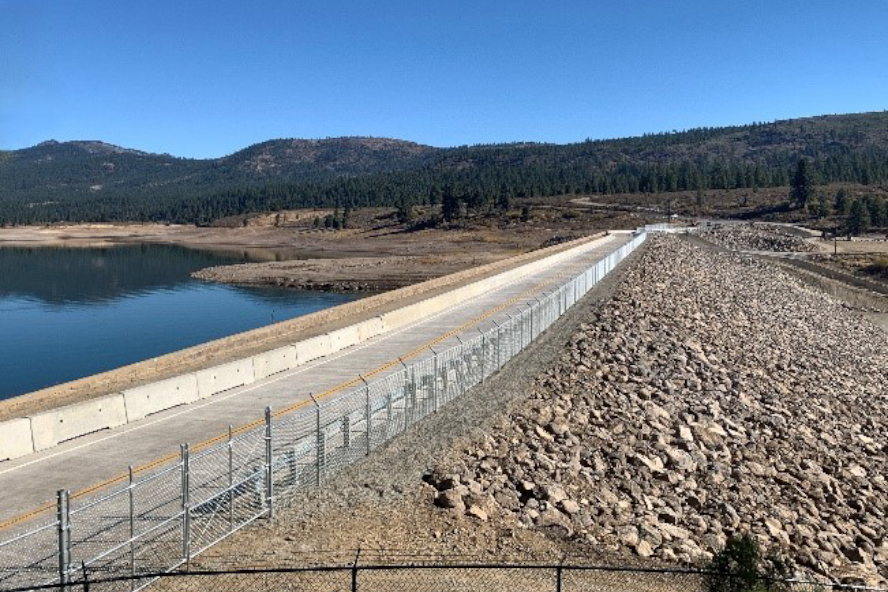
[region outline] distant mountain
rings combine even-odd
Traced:
[[[82,195],[113,195],[129,196],[147,193],[168,194],[181,191],[202,192],[225,189],[233,184],[252,185],[271,182],[317,181],[413,168],[424,165],[438,149],[404,141],[374,138],[336,138],[323,140],[270,140],[218,159],[187,159],[129,149],[97,141],[43,142],[33,147],[0,153],[0,199],[27,200],[38,204]]]
[[[590,140],[566,145],[522,143],[437,148],[395,139],[352,137],[315,140],[283,139],[262,142],[222,158],[202,160],[147,153],[95,141],[47,142],[21,150],[0,152],[0,222],[10,223],[134,219],[205,223],[221,216],[290,207],[348,204],[356,206],[436,201],[446,187],[474,208],[506,196],[674,191],[714,188],[785,186],[799,158],[809,159],[822,180],[880,184],[888,181],[888,112],[833,115],[719,128],[704,128],[609,140]]]
[[[231,167],[246,175],[261,175],[266,178],[291,179],[322,179],[341,176],[352,176],[387,171],[405,170],[418,167],[426,163],[441,150],[435,148],[401,140],[378,138],[360,138],[351,137],[320,140],[300,140],[296,139],[272,140],[254,145],[219,160],[222,165]]]

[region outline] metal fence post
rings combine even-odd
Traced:
[[[392,422],[393,412],[394,414],[393,405],[393,393],[391,388],[386,389],[386,421],[385,438],[387,439]]]
[[[135,521],[134,516],[135,512],[134,493],[134,474],[132,464],[128,469],[128,491],[129,529],[130,575],[135,577]],[[131,590],[135,585],[135,580],[131,580]]]
[[[508,322],[508,342],[509,352],[507,358],[509,361],[514,355],[514,343],[515,323],[514,319],[511,314],[507,314]]]
[[[370,388],[365,378],[361,374],[359,376],[365,385],[365,418],[366,450],[366,455],[371,454],[372,444],[372,410],[370,396]]]
[[[534,306],[529,304],[529,333],[527,341],[528,346],[533,340],[534,338]]]
[[[450,372],[450,368],[448,367],[452,364],[445,363],[442,376],[442,381],[443,393],[445,400],[449,400],[450,386],[450,380],[449,376]]]
[[[310,396],[315,405],[316,411],[316,482],[319,487],[321,483],[323,469],[326,462],[326,438],[321,426],[321,409],[316,399],[311,394]]]
[[[60,584],[67,584],[69,579],[70,565],[71,558],[70,553],[71,548],[70,541],[70,518],[69,491],[60,489],[57,493],[58,544],[58,560],[59,580]]]
[[[265,408],[265,486],[264,490],[265,496],[264,505],[268,513],[268,518],[273,520],[274,511],[273,496],[274,492],[273,483],[273,451],[272,428],[272,411],[270,406]]]
[[[433,370],[432,393],[433,411],[437,412],[439,403],[438,402],[438,390],[439,368],[439,361],[437,352],[431,347],[428,348],[433,354]]]
[[[341,422],[341,429],[343,436],[343,447],[347,452],[351,447],[351,425],[350,417],[348,413],[343,415]]]
[[[496,327],[496,369],[499,370],[502,366],[502,328],[499,323],[494,320],[492,320]]]
[[[182,543],[182,558],[186,565],[190,562],[191,532],[190,513],[190,469],[189,448],[188,444],[182,444],[180,448],[181,463],[182,469],[181,477],[183,522]]]
[[[405,430],[410,423],[409,419],[410,415],[409,394],[410,389],[409,384],[409,368],[400,356],[398,359],[403,367],[403,386],[401,390],[402,394],[403,407],[404,425]]]
[[[417,396],[416,363],[410,365],[409,374],[409,385],[408,390],[410,397],[410,416],[411,424],[417,422],[417,407],[418,405]]]
[[[480,355],[481,359],[480,368],[480,381],[482,384],[485,380],[486,361],[487,355],[487,340],[485,334],[479,326],[478,330],[481,335],[481,344]]]
[[[233,429],[232,425],[229,425],[228,430],[228,438],[227,442],[228,456],[228,506],[229,532],[233,532],[233,522],[234,498],[233,452]]]
[[[351,592],[357,592],[358,588],[357,582],[358,572],[358,566],[360,555],[360,548],[358,548],[352,567],[351,574]]]

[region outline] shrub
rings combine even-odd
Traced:
[[[706,585],[707,592],[784,592],[790,588],[784,581],[791,575],[784,559],[775,554],[763,557],[757,540],[747,533],[738,538],[730,538],[723,549],[714,555],[707,568]]]
[[[864,271],[873,275],[884,277],[888,278],[888,257],[880,257],[870,264],[864,267]]]

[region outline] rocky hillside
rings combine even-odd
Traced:
[[[519,522],[530,529],[571,537],[660,561],[700,562],[723,545],[729,535],[752,532],[768,547],[784,552],[803,573],[882,584],[888,573],[888,341],[883,333],[825,295],[811,290],[778,269],[738,254],[708,252],[676,238],[656,238],[607,305],[572,337],[560,362],[537,379],[530,398],[486,435],[456,450],[425,478],[437,489],[436,506],[483,521]]]

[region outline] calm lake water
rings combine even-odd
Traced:
[[[244,262],[246,258],[162,245],[137,245],[105,248],[0,248],[0,399],[72,380],[225,336],[328,308],[356,298],[350,295],[267,288],[244,288],[204,283],[189,277],[191,272],[208,266]]]

